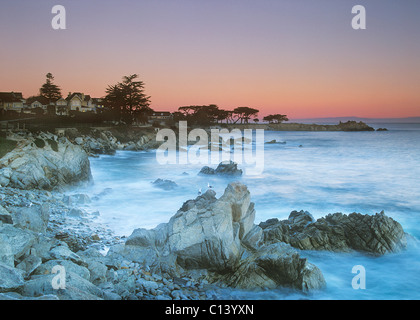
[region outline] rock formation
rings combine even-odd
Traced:
[[[325,284],[321,271],[315,266],[300,257],[297,251],[283,243],[264,245],[262,229],[254,224],[255,212],[247,187],[239,183],[230,183],[223,194],[218,200],[213,190],[209,190],[194,200],[188,200],[167,224],[162,224],[152,230],[136,229],[123,246],[112,248],[110,256],[121,255],[138,262],[147,264],[154,267],[156,272],[167,272],[175,276],[186,270],[204,270],[208,272],[207,279],[213,282],[226,284],[232,287],[253,289],[266,287],[273,288],[280,286],[287,286],[305,291],[322,288]]]
[[[267,243],[276,243],[280,241],[302,250],[314,250],[347,251],[355,250],[378,255],[402,251],[406,246],[406,237],[403,228],[398,222],[387,216],[382,212],[373,216],[354,213],[347,215],[340,213],[330,214],[315,221],[313,217],[308,213],[303,211],[297,212],[292,212],[287,220],[279,221],[276,219],[271,219],[260,224],[264,234],[264,241]]]
[[[207,166],[203,167],[199,173],[199,175],[210,175],[229,176],[241,176],[243,172],[241,169],[238,169],[238,164],[232,161],[227,161],[225,162],[221,162],[216,169],[213,169]]]
[[[61,188],[83,182],[88,182],[92,179],[91,174],[88,156],[82,148],[71,143],[65,138],[58,138],[51,134],[42,133],[36,137],[30,137],[20,140],[15,149],[0,159],[0,174],[3,185],[27,190],[34,189],[38,189],[51,190],[57,188]]]

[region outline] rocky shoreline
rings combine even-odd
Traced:
[[[219,199],[211,188],[194,199],[186,201],[167,223],[162,224],[151,230],[137,229],[128,237],[119,237],[96,221],[99,213],[90,208],[90,199],[87,195],[70,193],[67,187],[76,183],[92,183],[88,154],[111,154],[117,150],[127,150],[127,146],[136,145],[135,149],[142,150],[154,147],[153,132],[129,142],[122,142],[113,133],[100,132],[94,137],[74,131],[58,136],[48,133],[14,136],[18,143],[16,148],[0,160],[0,285],[0,300],[7,300],[193,300],[226,299],[222,288],[234,288],[248,290],[268,290],[282,287],[306,293],[324,289],[327,284],[321,270],[300,255],[299,250],[326,250],[336,252],[358,251],[375,256],[398,252],[406,249],[406,235],[400,224],[382,213],[372,216],[354,213],[347,215],[338,213],[316,220],[306,211],[292,212],[287,220],[270,219],[257,225],[254,220],[256,213],[247,187],[239,182],[230,182]],[[65,267],[65,288],[55,290],[51,284],[58,275],[53,272],[55,266]],[[105,190],[94,197],[107,197]]]

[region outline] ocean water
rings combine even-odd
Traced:
[[[278,140],[286,144],[264,144],[264,171],[258,176],[243,176],[237,179],[248,186],[256,209],[256,223],[272,218],[286,219],[292,210],[307,210],[316,218],[335,212],[373,214],[384,210],[386,214],[401,223],[405,231],[410,235],[407,250],[401,253],[375,257],[357,253],[301,252],[304,257],[321,269],[327,282],[327,289],[307,295],[286,289],[249,292],[237,290],[226,290],[226,294],[235,299],[420,299],[420,182],[420,124],[373,124],[374,128],[387,127],[389,131],[379,132],[265,132],[265,141]],[[82,191],[93,197],[106,189],[107,193],[91,204],[91,209],[100,211],[99,219],[118,235],[130,235],[135,228],[151,228],[170,219],[186,200],[195,198],[200,190],[205,191],[209,183],[220,197],[231,179],[197,176],[203,164],[173,165],[159,165],[154,152],[136,152],[122,151],[113,156],[103,156],[91,159],[91,167],[95,185]],[[366,289],[355,290],[352,286],[352,267],[360,264],[366,269]],[[166,191],[153,187],[152,182],[159,178],[175,181],[179,187],[171,191]]]

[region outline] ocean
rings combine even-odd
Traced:
[[[321,269],[327,282],[327,289],[307,295],[296,291],[281,288],[267,291],[246,291],[225,289],[226,295],[234,299],[353,299],[357,300],[374,299],[420,299],[420,182],[420,124],[375,124],[370,125],[375,128],[385,128],[389,131],[371,132],[265,132],[265,142],[275,140],[284,144],[264,144],[264,172],[256,176],[245,175],[236,179],[247,185],[256,209],[256,223],[272,218],[287,219],[292,210],[307,210],[316,218],[337,212],[348,214],[354,212],[373,215],[384,210],[385,214],[400,222],[406,232],[410,234],[407,250],[401,253],[375,257],[357,253],[301,252],[304,257]],[[93,197],[105,190],[109,191],[89,206],[91,210],[100,212],[99,222],[103,223],[117,235],[129,236],[135,228],[152,228],[169,220],[186,200],[196,198],[200,189],[204,192],[210,183],[219,197],[232,179],[227,178],[205,177],[197,175],[203,164],[171,165],[162,165],[157,162],[155,151],[145,152],[118,151],[113,157],[106,155],[90,159],[94,185],[81,191]],[[356,265],[362,265],[366,271],[366,289],[353,290],[352,281],[354,275],[351,268]],[[156,188],[151,183],[159,178],[171,180],[179,185],[176,189],[167,191]]]

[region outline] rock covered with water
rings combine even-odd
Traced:
[[[152,184],[154,187],[159,188],[165,190],[172,190],[178,187],[178,186],[174,181],[161,179],[159,178],[160,179],[156,179]]]
[[[4,186],[8,186],[27,190],[34,189],[38,189],[51,190],[55,188],[61,188],[83,182],[89,182],[92,178],[88,156],[84,150],[80,147],[71,143],[65,138],[59,138],[52,134],[42,133],[36,136],[29,135],[19,141],[15,149],[8,153],[0,160],[1,180]]]
[[[246,186],[240,183],[230,183],[223,194],[218,200],[213,190],[209,190],[194,200],[187,201],[168,223],[160,225],[153,230],[138,229],[128,238],[124,246],[115,247],[110,250],[110,257],[121,255],[146,264],[153,267],[156,272],[168,273],[174,276],[193,270],[204,270],[206,277],[210,282],[219,283],[233,287],[252,289],[259,288],[274,288],[280,286],[287,286],[306,291],[321,288],[326,284],[321,272],[318,268],[299,256],[298,251],[283,243],[264,245],[262,229],[254,224],[255,214],[254,205],[251,201],[249,192]]]
[[[406,235],[401,225],[396,221],[391,218],[386,216],[383,211],[375,215],[363,215],[359,213],[352,213],[348,215],[340,213],[330,214],[325,217],[316,220],[307,212],[303,211],[299,212],[293,211],[287,220],[279,221],[275,219],[268,220],[260,224],[264,234],[264,241],[268,243],[275,243],[279,241],[287,243],[296,248],[303,250],[349,251],[353,250],[365,252],[377,255],[398,252],[406,248]]]
[[[216,169],[211,168],[207,166],[204,166],[199,173],[199,175],[209,175],[230,176],[241,176],[243,172],[241,169],[238,169],[238,164],[232,161],[224,161],[226,162],[221,162]]]

